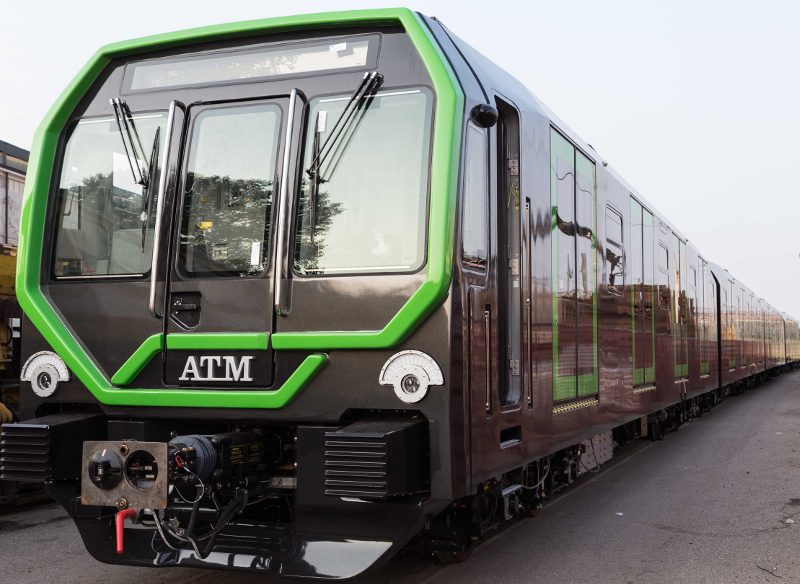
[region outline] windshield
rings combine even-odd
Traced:
[[[79,120],[69,131],[59,185],[56,224],[56,245],[54,261],[54,272],[57,277],[143,276],[150,270],[157,192],[157,188],[151,189],[146,226],[144,250],[142,244],[142,226],[143,194],[147,196],[147,190],[136,184],[116,122],[113,117]],[[163,149],[163,138],[167,115],[163,113],[133,115],[142,144],[148,151],[152,148],[157,128],[161,127],[159,151]],[[157,165],[152,174],[151,185],[158,185],[161,170]],[[149,161],[140,160],[140,166],[145,169]]]
[[[427,201],[431,127],[432,96],[427,89],[382,92],[364,99],[320,168],[319,184],[315,186],[307,173],[303,173],[296,228],[294,268],[298,273],[308,275],[325,274],[416,271],[424,264],[427,217]],[[350,95],[315,99],[310,103],[303,169],[310,166],[314,156],[315,130],[319,128],[318,142],[323,143],[350,99]],[[310,201],[314,202],[314,214],[310,212]]]

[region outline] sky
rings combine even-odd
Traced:
[[[800,2],[771,0],[561,1],[460,0],[456,2],[429,1],[408,7],[439,18],[448,28],[519,79],[693,242],[707,259],[722,266],[777,308],[800,318],[800,243],[797,230],[800,187],[800,68]],[[15,2],[12,10],[3,10],[3,32],[0,36],[0,139],[27,149],[42,117],[66,85],[100,46],[120,40],[198,26],[299,13],[398,6],[395,2],[334,1],[272,2],[249,0],[195,0],[190,4],[145,0],[129,4],[74,0],[70,1]]]

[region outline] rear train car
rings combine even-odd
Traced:
[[[23,423],[3,425],[0,479],[42,481],[72,517],[89,552],[100,561],[145,566],[188,566],[263,571],[292,577],[344,579],[372,569],[406,547],[447,560],[464,560],[476,542],[522,514],[535,514],[545,499],[610,458],[616,446],[647,434],[656,437],[716,404],[727,393],[800,359],[798,326],[716,265],[519,82],[470,47],[435,19],[402,9],[332,13],[214,26],[120,43],[101,49],[59,98],[37,131],[23,211],[17,289],[24,311]]]

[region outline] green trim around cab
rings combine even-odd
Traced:
[[[111,378],[111,383],[115,385],[122,386],[127,385],[133,381],[155,355],[162,351],[164,347],[164,337],[163,333],[158,333],[147,338],[142,344],[120,368]]]
[[[166,340],[167,349],[180,350],[206,350],[210,348],[226,350],[265,350],[269,348],[269,333],[177,333],[167,335]]]
[[[381,349],[394,347],[408,337],[445,298],[451,281],[457,181],[464,97],[459,84],[443,53],[420,17],[408,8],[325,13],[250,21],[205,27],[152,36],[108,45],[97,52],[65,89],[48,112],[34,135],[22,208],[17,265],[17,295],[22,308],[53,349],[101,403],[119,405],[266,408],[282,407],[317,374],[328,358],[320,355],[310,355],[280,389],[272,392],[185,390],[119,389],[100,370],[56,315],[40,288],[41,265],[47,204],[59,137],[73,110],[106,66],[114,59],[194,43],[273,32],[345,26],[399,24],[403,26],[419,53],[430,74],[436,94],[426,280],[382,331],[275,333],[272,346],[277,350]],[[137,374],[158,351],[151,353],[155,342],[151,336],[112,378],[121,382]],[[210,341],[203,349],[215,349]],[[288,399],[275,397],[292,393]]]
[[[210,348],[224,350],[267,350],[269,346],[269,333],[198,333],[192,334],[181,333],[167,335],[166,340],[167,349],[182,350],[202,350]],[[164,336],[161,332],[148,338],[120,368],[111,379],[112,385],[123,386],[130,384],[152,358],[164,349]]]
[[[102,395],[104,404],[131,406],[213,407],[260,408],[274,409],[286,406],[320,371],[329,358],[323,354],[309,355],[279,389],[271,391],[245,390],[244,391],[230,390],[217,391],[213,390],[135,389],[104,388]]]

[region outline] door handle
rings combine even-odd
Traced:
[[[164,202],[167,186],[169,171],[168,167],[174,130],[174,116],[177,106],[185,111],[185,107],[180,101],[172,101],[169,108],[164,152],[162,156],[158,195],[151,262],[151,276],[149,302],[149,309],[152,316],[159,319],[163,316],[156,307],[156,294],[158,270],[161,241],[161,236]]]
[[[200,310],[200,306],[195,303],[181,303],[180,299],[173,304],[172,308],[174,312],[187,311]]]
[[[484,316],[485,351],[486,367],[485,407],[487,412],[491,412],[491,382],[492,378],[491,359],[491,316],[490,307],[488,304],[485,309]]]

